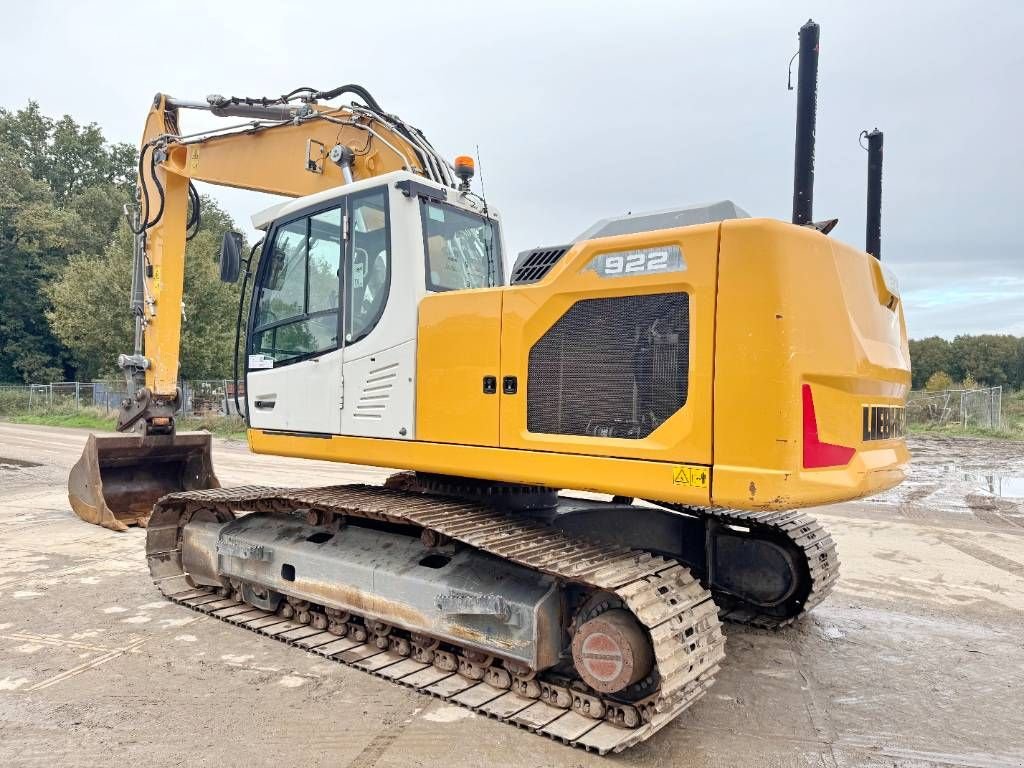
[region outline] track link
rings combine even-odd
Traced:
[[[510,516],[479,504],[372,486],[351,485],[308,489],[281,489],[256,486],[187,492],[165,496],[155,506],[147,537],[147,556],[154,581],[167,598],[187,607],[364,670],[577,747],[601,753],[618,752],[650,737],[702,696],[712,684],[725,653],[716,603],[687,569],[675,561],[650,553],[569,536],[548,526]],[[412,659],[397,646],[344,638],[225,597],[212,588],[196,588],[182,568],[181,530],[196,515],[226,523],[238,512],[293,513],[299,509],[416,526],[569,583],[614,596],[650,632],[656,669],[649,679],[652,691],[636,702],[598,694],[574,680],[543,672],[536,676],[537,685],[511,690]]]

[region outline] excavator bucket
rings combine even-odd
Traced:
[[[118,531],[125,531],[131,525],[146,526],[154,503],[168,493],[221,487],[213,471],[211,434],[203,432],[189,432],[170,435],[145,436],[134,434],[90,435],[82,455],[71,471],[68,482],[69,500],[74,512],[85,521]]]

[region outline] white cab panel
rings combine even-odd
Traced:
[[[345,363],[345,402],[342,411],[341,434],[357,436],[408,439],[414,438],[415,396],[414,382],[416,355],[415,342],[411,340],[397,346]]]
[[[339,434],[341,428],[342,366],[342,350],[336,350],[321,357],[295,363],[275,369],[250,370],[247,377],[247,398],[252,428],[288,431]]]

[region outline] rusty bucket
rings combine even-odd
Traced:
[[[173,435],[144,436],[136,434],[90,435],[82,455],[71,471],[68,482],[69,500],[74,512],[85,521],[118,531],[125,531],[131,525],[146,526],[154,504],[162,496],[173,492],[221,487],[213,471],[211,435],[205,432],[187,432]]]

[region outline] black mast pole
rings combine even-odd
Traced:
[[[883,133],[876,128],[872,131],[864,134],[867,138],[868,168],[866,231],[866,251],[877,259],[881,260],[881,205],[882,185]]]
[[[816,110],[817,104],[817,85],[820,26],[809,19],[799,30],[799,57],[794,175],[793,210],[792,223],[799,225],[812,223]]]

